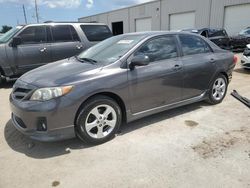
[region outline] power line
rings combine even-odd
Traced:
[[[35,0],[35,4],[36,18],[38,24],[39,22],[39,18],[38,11],[37,0]]]
[[[23,12],[26,25],[27,24],[27,20],[25,7],[23,3]]]

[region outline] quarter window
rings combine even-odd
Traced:
[[[56,26],[52,26],[52,34],[54,42],[64,42],[79,41],[79,37],[76,32],[74,28],[72,26],[68,25],[58,25]]]
[[[46,31],[44,26],[33,26],[26,28],[25,30],[18,35],[21,38],[22,44],[31,44],[42,43],[46,42]]]
[[[149,57],[151,63],[152,62],[159,61],[172,58],[176,58],[178,56],[177,49],[176,41],[174,36],[166,36],[162,37],[159,37],[151,40],[144,45],[134,54],[135,56],[140,55],[145,55]]]
[[[88,40],[93,42],[94,41],[102,41],[112,36],[112,34],[109,28],[107,27],[109,26],[101,25],[82,25],[80,26],[82,30],[85,34]]]
[[[183,54],[184,55],[189,55],[198,54],[207,53],[211,52],[211,51],[207,43],[200,38],[195,36],[179,35],[181,36],[179,36],[182,48]]]

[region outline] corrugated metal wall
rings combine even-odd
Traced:
[[[124,25],[124,32],[135,32],[135,20],[141,18],[145,18],[149,17],[152,18],[152,30],[170,30],[170,15],[178,13],[190,12],[195,11],[195,27],[198,28],[207,27],[211,27],[222,28],[224,25],[224,17],[225,7],[234,5],[250,3],[250,0],[160,0],[156,1],[121,9],[87,17],[79,18],[79,21],[88,22],[92,22],[94,21],[106,23],[111,29],[112,22],[123,21]],[[250,9],[249,14],[250,16]]]

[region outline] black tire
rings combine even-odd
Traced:
[[[224,99],[226,95],[228,87],[228,81],[226,77],[222,74],[221,74],[217,76],[213,81],[209,89],[208,95],[208,99],[205,101],[208,102],[210,104],[215,105],[221,103]],[[216,100],[214,96],[213,97],[214,91],[214,86],[216,82],[219,79],[223,79],[225,83],[225,90],[222,98]]]
[[[249,45],[250,43],[250,38],[247,38],[246,41]]]
[[[104,143],[112,139],[115,135],[119,129],[120,126],[122,122],[122,116],[121,109],[117,103],[111,98],[106,96],[100,95],[98,95],[84,103],[83,107],[82,108],[78,114],[76,121],[76,134],[80,139],[86,143],[95,145]],[[91,115],[92,117],[91,118],[97,119],[94,121],[98,121],[98,118],[97,118],[90,113],[92,110],[103,105],[105,105],[109,107],[114,108],[113,109],[112,113],[116,113],[116,121],[115,126],[111,127],[112,131],[109,132],[105,137],[101,138],[93,138],[93,136],[89,135],[94,131],[96,131],[96,136],[98,136],[99,127],[102,131],[109,128],[108,123],[104,125],[105,122],[101,122],[103,127],[97,126],[88,131],[92,131],[90,134],[86,129],[86,120],[87,122]],[[108,121],[108,118],[106,118],[106,121]],[[103,121],[105,121],[104,119],[103,117]],[[113,116],[113,114],[110,115]]]
[[[3,79],[1,73],[0,74],[0,86],[3,82]]]

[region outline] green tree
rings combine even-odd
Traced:
[[[1,31],[0,30],[1,33],[5,33],[11,29],[13,28],[11,26],[3,25]]]

